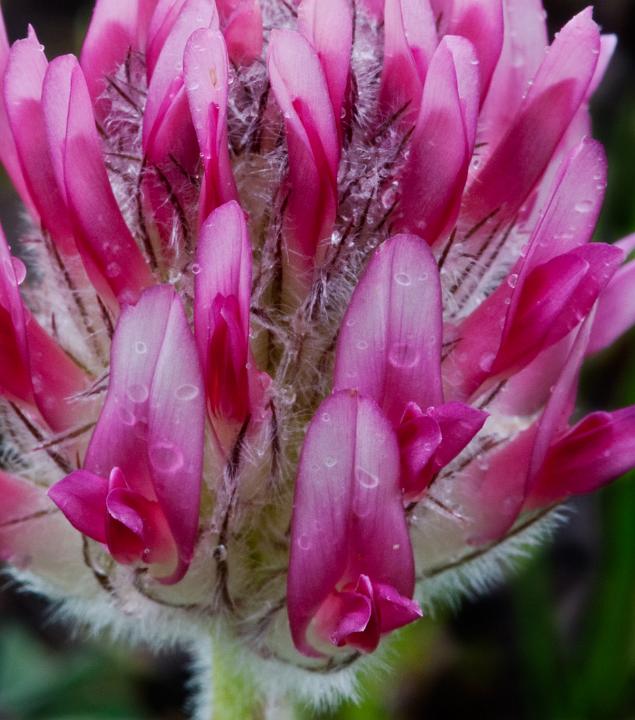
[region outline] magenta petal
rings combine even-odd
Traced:
[[[405,109],[405,117],[415,121],[419,112],[424,81],[431,58],[438,44],[435,19],[428,0],[387,0],[385,7],[384,22],[384,61],[382,72],[380,95],[382,104],[387,112]]]
[[[351,635],[359,635],[368,630],[373,618],[373,609],[372,596],[350,591],[334,592],[322,605],[315,622],[318,635],[327,639],[334,645],[340,647],[350,644]],[[373,646],[369,649],[374,651],[379,641],[379,628],[374,624],[374,637],[369,643]]]
[[[148,81],[151,79],[159,56],[169,34],[174,26],[174,24],[186,1],[187,0],[158,0],[149,22],[147,30],[146,51],[146,64]]]
[[[217,30],[201,29],[193,33],[186,46],[184,58],[184,78],[191,116],[197,134],[200,151],[204,162],[204,174],[201,194],[199,216],[202,223],[217,206],[238,198],[230,161],[227,130],[227,109],[229,64],[225,42],[221,33]]]
[[[354,388],[373,399],[380,405],[395,427],[399,424],[408,402],[414,402],[422,408],[440,404],[442,400],[440,364],[442,335],[441,296],[438,267],[428,247],[418,236],[398,235],[385,242],[375,253],[356,289],[342,324],[337,344],[334,386],[336,390]]]
[[[404,495],[404,500],[408,502],[421,496],[427,487],[434,474],[431,462],[441,443],[443,438],[438,422],[432,417],[423,411],[414,403],[410,403],[397,430],[397,436],[400,450],[401,464],[400,482]]]
[[[24,178],[17,152],[7,112],[4,87],[5,83],[5,75],[9,58],[10,49],[2,12],[0,7],[0,160],[24,204],[28,208],[35,220],[39,219],[38,214]]]
[[[420,112],[413,134],[409,157],[403,171],[401,204],[399,210],[398,227],[421,235],[431,245],[451,228],[457,217],[475,141],[479,99],[479,80],[474,49],[468,41],[461,37],[445,36],[432,57],[424,86]]]
[[[78,531],[95,540],[102,543],[106,543],[106,499],[108,492],[108,480],[94,473],[84,470],[77,470],[56,483],[48,490],[48,495],[64,514],[69,521]]]
[[[335,216],[337,192],[336,181],[340,153],[337,127],[326,79],[318,55],[306,39],[296,31],[276,30],[271,33],[267,64],[272,90],[285,120],[289,158],[289,196],[286,210],[283,253],[284,283],[288,301],[297,303],[306,293],[311,281],[314,265],[320,262],[330,236]]]
[[[161,48],[151,75],[143,121],[143,147],[151,163],[159,164],[169,160],[171,154],[184,163],[191,160],[191,120],[183,83],[183,65],[185,48],[192,33],[199,28],[208,28],[219,29],[219,19],[215,4],[209,0],[186,0],[172,24],[168,34]]]
[[[472,181],[464,199],[464,215],[473,223],[480,223],[497,210],[497,221],[513,217],[545,170],[556,149],[584,99],[596,68],[600,45],[599,31],[591,16],[591,9],[587,8],[568,23],[559,33],[544,60],[514,122]]]
[[[598,412],[587,416],[550,447],[529,499],[530,506],[543,506],[572,495],[590,492],[618,477],[635,466],[635,408],[630,407],[612,413]]]
[[[237,202],[233,201],[216,209],[202,226],[197,251],[198,272],[195,276],[195,332],[210,408],[217,417],[242,422],[250,408],[248,376],[249,321],[252,273],[251,246],[244,213]]]
[[[71,213],[75,239],[88,274],[95,287],[108,298],[113,296],[123,303],[135,301],[142,289],[152,283],[152,277],[145,260],[126,224],[113,194],[106,171],[86,83],[76,58],[70,55],[56,58],[49,66],[45,76],[42,99],[46,126],[53,166],[59,187]]]
[[[262,13],[259,0],[217,0],[217,5],[221,20],[222,29],[227,43],[229,55],[233,62],[242,65],[248,65],[260,58],[264,46]]]
[[[310,656],[318,653],[307,638],[307,629],[322,604],[334,590],[358,579],[360,575],[366,575],[373,581],[392,585],[402,595],[411,596],[414,588],[414,571],[412,553],[399,488],[399,453],[393,429],[374,402],[353,392],[337,392],[323,402],[310,424],[303,446],[296,483],[291,533],[291,550],[288,583],[288,606],[292,637],[299,651]]]
[[[303,0],[298,9],[298,29],[309,41],[318,54],[324,73],[336,123],[339,127],[349,80],[352,45],[353,23],[351,4],[346,0]]]
[[[471,42],[474,47],[479,64],[480,92],[482,101],[486,97],[492,76],[497,65],[503,47],[504,29],[503,4],[502,0],[494,0],[484,3],[479,0],[454,0],[449,23],[445,29],[445,33],[464,37]]]
[[[41,45],[31,28],[28,38],[16,41],[11,50],[4,80],[4,96],[7,114],[24,178],[31,198],[37,209],[42,225],[48,230],[64,252],[71,253],[75,250],[71,225],[64,199],[57,185],[48,147],[41,99],[43,83],[48,64]]]
[[[123,64],[130,52],[144,51],[146,26],[157,0],[97,0],[81,51],[80,61],[95,108],[95,113],[100,120],[110,111],[110,105],[104,98],[100,98],[107,86],[107,77],[114,75],[119,66]]]
[[[402,627],[422,617],[423,613],[418,603],[400,594],[392,586],[380,583],[377,583],[373,585],[375,602],[377,606],[380,619],[380,630],[382,634],[387,633]]]
[[[90,443],[85,462],[86,469],[107,477],[115,466],[122,469],[130,489],[160,506],[178,549],[179,563],[173,574],[161,580],[175,583],[182,577],[191,558],[197,529],[204,435],[204,401],[203,384],[195,344],[180,301],[173,290],[165,285],[146,290],[135,307],[124,308],[115,332],[111,353],[111,371],[108,395]]]

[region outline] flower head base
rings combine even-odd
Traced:
[[[588,137],[588,102],[609,61],[615,41],[601,36],[588,9],[571,20],[549,47],[540,0],[301,0],[164,0],[98,1],[79,61],[70,55],[47,62],[33,30],[11,46],[0,32],[0,157],[32,218],[16,246],[29,271],[0,236],[0,414],[4,443],[0,551],[21,577],[56,597],[73,598],[72,609],[100,625],[129,622],[161,639],[218,627],[263,667],[300,667],[314,688],[346,688],[337,678],[392,631],[418,618],[442,590],[484,585],[480,564],[467,559],[515,549],[507,534],[527,538],[559,501],[601,486],[635,464],[634,409],[592,414],[570,429],[579,371],[585,356],[609,345],[634,322],[633,263],[622,264],[634,243],[590,244],[607,182],[603,149]]]

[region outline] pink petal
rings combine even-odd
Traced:
[[[206,388],[211,411],[218,417],[242,423],[250,409],[248,373],[249,324],[252,272],[251,246],[244,213],[236,201],[232,201],[215,210],[202,226],[197,251],[197,263],[200,270],[195,276],[195,328],[199,355],[204,372]]]
[[[229,55],[233,62],[242,65],[249,65],[261,57],[263,49],[263,25],[262,14],[259,0],[217,0],[217,4],[224,36],[227,43]]]
[[[528,504],[532,507],[543,506],[569,496],[593,491],[635,467],[635,408],[630,407],[611,413],[599,412],[588,415],[550,447],[531,493]]]
[[[489,88],[491,79],[502,52],[504,37],[504,25],[503,4],[502,0],[494,0],[484,3],[479,0],[454,0],[448,25],[445,30],[446,34],[462,36],[471,42],[474,47],[479,66],[480,90],[481,100],[485,99]]]
[[[90,443],[85,462],[85,468],[107,478],[114,467],[121,467],[130,488],[147,499],[159,503],[178,548],[179,565],[169,577],[162,577],[163,582],[176,582],[183,576],[191,559],[197,529],[204,432],[204,402],[203,385],[195,344],[180,301],[173,290],[165,285],[146,290],[135,307],[124,308],[112,344],[110,385],[106,401]]]
[[[298,7],[298,30],[312,45],[320,60],[326,81],[336,124],[339,128],[349,81],[352,45],[353,23],[351,4],[346,0],[303,0]]]
[[[22,201],[29,210],[33,218],[37,221],[38,215],[35,205],[31,197],[23,175],[8,117],[4,91],[5,75],[10,53],[9,44],[1,8],[0,9],[0,162],[4,167],[11,181]]]
[[[544,58],[548,42],[546,18],[542,0],[506,0],[502,3],[504,18],[504,37],[502,51],[494,73],[482,112],[482,118],[487,140],[490,145],[497,145],[521,105],[529,83],[534,77]]]
[[[407,107],[405,118],[414,122],[419,114],[423,85],[430,61],[438,43],[435,20],[428,0],[387,0],[384,13],[384,61],[382,71],[380,95],[381,102],[386,111],[397,111]]]
[[[55,59],[49,66],[44,81],[42,102],[52,161],[58,185],[71,213],[75,239],[88,275],[95,286],[106,298],[115,297],[121,302],[134,302],[142,289],[152,283],[152,275],[121,214],[108,180],[87,87],[76,58],[69,55]]]
[[[588,349],[589,353],[598,352],[611,346],[618,338],[635,324],[635,262],[631,261],[622,267],[613,277],[599,297],[599,301],[593,323],[592,333]]]
[[[59,508],[73,527],[83,534],[101,543],[106,543],[106,515],[105,510],[108,491],[108,480],[94,473],[84,470],[77,470],[56,483],[49,489],[47,494]]]
[[[283,281],[290,301],[301,299],[310,285],[314,264],[320,262],[334,221],[337,195],[336,180],[339,157],[339,145],[337,129],[326,80],[318,56],[306,39],[296,31],[274,30],[271,35],[268,56],[268,69],[272,90],[285,119],[289,157],[289,194],[285,223],[283,255],[284,273]]]
[[[515,120],[481,169],[474,177],[464,199],[464,217],[473,223],[479,223],[495,212],[497,222],[514,216],[542,175],[585,97],[596,67],[600,46],[599,32],[588,8],[571,20],[558,35],[538,71]]]
[[[404,626],[422,617],[423,614],[418,604],[412,600],[399,594],[394,588],[389,585],[380,583],[376,583],[373,587],[376,602],[379,610],[380,622],[380,628],[382,633],[387,633]]]
[[[148,27],[146,49],[146,62],[148,81],[152,78],[153,72],[159,57],[167,38],[171,31],[182,9],[185,4],[186,0],[158,0],[156,7],[151,17]]]
[[[472,45],[463,38],[446,36],[435,51],[426,78],[420,112],[413,134],[409,157],[403,172],[401,201],[397,226],[420,234],[431,245],[448,231],[456,220],[474,146],[479,99],[478,70]]]
[[[42,103],[42,87],[48,64],[41,46],[34,31],[30,28],[28,38],[16,41],[11,49],[4,78],[4,94],[7,116],[25,182],[42,224],[50,233],[62,252],[68,255],[76,253],[69,214],[65,206],[65,200],[57,185],[48,147]]]
[[[75,596],[91,596],[98,590],[98,586],[85,563],[82,552],[82,539],[46,495],[46,489],[21,478],[0,471],[0,494],[2,498],[0,505],[0,558],[18,568],[30,571],[50,583],[52,587]]]
[[[378,402],[395,427],[399,424],[407,404],[412,401],[424,408],[442,403],[440,363],[442,335],[441,296],[438,269],[429,247],[419,238],[411,235],[396,235],[377,249],[353,295],[349,308],[342,323],[337,345],[334,384],[336,390],[354,388]]]
[[[183,80],[183,61],[186,45],[193,32],[200,28],[218,29],[219,19],[215,4],[210,0],[186,0],[173,22],[172,26],[162,46],[150,79],[143,123],[143,146],[148,159],[155,164],[161,164],[174,155],[186,168],[195,163],[197,154],[193,150],[191,120]]]
[[[233,176],[229,153],[227,129],[227,107],[229,62],[223,35],[217,30],[201,29],[193,33],[186,46],[184,60],[184,75],[191,116],[198,138],[199,146],[204,163],[204,174],[199,213],[202,223],[217,206],[238,198]]]
[[[110,105],[105,99],[100,98],[107,86],[107,81],[125,61],[130,52],[139,52],[144,50],[146,30],[150,17],[157,0],[97,0],[83,45],[80,57],[80,63],[85,76],[90,94],[94,104],[97,117],[102,120],[110,110]]]
[[[291,532],[291,550],[288,583],[288,606],[292,637],[299,651],[310,656],[319,654],[306,635],[309,625],[323,603],[333,591],[365,575],[374,582],[392,585],[400,595],[411,597],[414,587],[414,571],[412,553],[399,488],[399,454],[394,432],[374,402],[353,392],[337,392],[323,402],[310,424],[303,446],[296,483]]]

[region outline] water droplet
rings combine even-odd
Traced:
[[[401,547],[400,544],[396,543],[398,544],[393,544],[392,548],[394,552],[395,551],[398,551],[400,548]]]
[[[126,407],[121,407],[119,410],[119,415],[121,420],[124,425],[131,426],[135,424],[136,419],[134,414]]]
[[[310,549],[311,545],[310,540],[308,536],[303,534],[298,539],[297,544],[300,549],[306,551]]]
[[[363,340],[361,340],[356,343],[357,350],[366,350],[368,347],[368,342]]]
[[[329,413],[325,412],[323,414],[322,412],[321,418],[322,422],[327,423],[328,423],[331,421],[331,417]]]
[[[486,353],[482,355],[479,361],[479,365],[480,369],[484,372],[488,372],[490,371],[495,359],[495,353]]]
[[[149,393],[147,385],[139,384],[132,384],[128,389],[127,394],[130,400],[135,403],[141,403],[145,402],[148,398]]]
[[[158,471],[171,473],[176,471],[183,466],[183,457],[181,452],[172,442],[160,442],[151,447],[149,453],[150,461],[153,467]]]
[[[342,239],[342,235],[339,231],[335,231],[331,234],[330,243],[331,245],[335,247],[339,245]]]
[[[106,275],[111,278],[117,277],[121,273],[121,269],[120,265],[116,262],[112,262],[107,265],[106,270]]]
[[[196,385],[186,383],[181,385],[176,389],[175,394],[176,398],[180,400],[189,401],[195,399],[199,394],[199,389]]]
[[[394,343],[390,348],[388,356],[388,359],[391,364],[396,367],[407,368],[412,368],[416,366],[419,360],[419,353],[415,347],[407,343]]]
[[[402,286],[409,286],[411,283],[411,276],[404,272],[400,272],[395,274],[394,278],[397,283]]]
[[[335,466],[337,463],[337,459],[331,456],[327,456],[324,460],[324,464],[327,468],[331,468]]]
[[[135,344],[134,349],[135,347],[135,352],[142,355],[143,354],[147,353],[147,345],[145,342],[141,341],[137,341]]]
[[[364,469],[358,467],[355,471],[356,479],[360,486],[366,489],[372,489],[376,488],[379,484],[379,478],[375,475]]]
[[[507,283],[510,288],[515,288],[517,284],[518,278],[518,274],[514,273],[511,273],[507,279]]]
[[[578,203],[575,207],[576,212],[581,213],[590,213],[594,205],[593,201],[589,200],[585,200]]]
[[[196,275],[200,274],[201,270],[201,266],[197,263],[193,263],[191,266],[191,270],[192,274]]]
[[[347,319],[345,324],[346,324],[347,327],[351,327],[355,325],[356,324],[356,320],[353,318],[351,317]]]

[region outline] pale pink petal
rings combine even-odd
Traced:
[[[431,245],[451,228],[457,217],[475,142],[479,95],[478,66],[473,63],[476,59],[472,45],[464,38],[445,36],[433,56],[426,78],[420,112],[412,138],[409,157],[403,171],[402,182],[402,195],[396,223],[399,228],[418,233]]]
[[[228,201],[237,199],[237,192],[233,176],[229,153],[227,127],[227,107],[229,62],[223,36],[218,30],[202,29],[193,33],[186,46],[184,60],[184,76],[190,111],[204,165],[204,174],[199,205],[199,216],[202,223],[216,207]]]
[[[419,113],[424,80],[433,54],[438,44],[435,20],[428,0],[386,0],[384,15],[384,60],[382,70],[380,94],[381,103],[386,111],[401,111],[405,109],[405,119],[415,121]]]
[[[600,48],[599,32],[588,8],[571,20],[559,33],[540,67],[516,117],[503,138],[473,178],[464,198],[464,217],[472,223],[480,223],[494,213],[498,222],[513,217],[541,177],[585,97],[596,67]]]
[[[351,4],[346,0],[303,0],[298,9],[298,29],[311,44],[317,53],[321,63],[326,81],[336,124],[340,126],[349,79],[352,47],[353,23]]]
[[[95,286],[108,299],[114,296],[121,303],[134,302],[142,289],[152,283],[152,277],[145,260],[125,222],[112,191],[106,171],[87,86],[76,58],[70,55],[56,58],[49,66],[45,77],[42,98],[46,128],[53,165],[58,184],[71,213],[75,239],[88,275]]]
[[[272,90],[285,120],[289,158],[289,196],[286,209],[283,256],[284,276],[283,280],[289,301],[297,301],[303,297],[311,282],[314,265],[320,262],[332,230],[336,207],[336,179],[340,153],[337,128],[326,81],[318,56],[306,39],[296,31],[276,30],[271,33],[268,55],[268,69]]]
[[[34,31],[30,28],[28,38],[16,41],[11,49],[4,79],[4,97],[9,124],[14,140],[22,172],[30,196],[36,207],[42,225],[51,235],[64,254],[72,254],[75,248],[69,214],[65,206],[65,200],[57,185],[48,147],[42,103],[42,87],[48,64],[41,46]]]
[[[373,399],[380,405],[395,427],[399,424],[407,404],[412,401],[424,408],[442,403],[440,363],[442,334],[441,298],[438,268],[428,246],[418,236],[396,235],[377,249],[357,287],[341,326],[337,344],[334,386],[336,390],[354,388]]]
[[[83,45],[80,57],[80,63],[85,76],[90,94],[94,104],[97,117],[101,119],[110,111],[110,104],[101,97],[108,84],[107,80],[125,62],[130,52],[143,52],[148,21],[158,0],[97,0]]]
[[[186,0],[158,0],[156,7],[151,17],[149,24],[147,33],[146,54],[146,62],[148,81],[152,78],[153,72],[159,57],[167,38],[171,31],[181,11],[185,4]]]
[[[288,605],[291,630],[295,645],[302,653],[313,656],[319,653],[307,636],[309,625],[321,606],[333,591],[365,575],[375,582],[392,586],[400,595],[411,597],[414,587],[414,571],[412,553],[399,488],[399,454],[394,431],[375,403],[353,392],[346,391],[335,394],[323,402],[310,424],[304,443],[297,475],[291,533],[291,550],[288,583]]]
[[[610,281],[600,296],[593,324],[593,328],[588,350],[592,353],[598,352],[612,345],[618,338],[635,324],[635,262],[631,261],[619,270]]]

